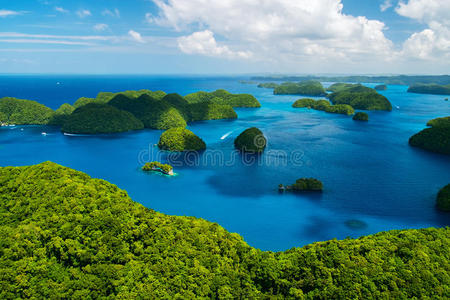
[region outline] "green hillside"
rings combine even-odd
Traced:
[[[169,216],[154,211],[132,201],[126,192],[103,180],[93,179],[86,174],[49,162],[33,166],[0,168],[0,299],[22,298],[65,299],[118,298],[181,299],[204,298],[237,299],[284,299],[288,298],[353,299],[389,298],[394,299],[429,298],[447,298],[450,294],[450,228],[394,231],[386,232],[357,239],[335,240],[320,242],[278,253],[261,251],[246,244],[239,235],[228,232],[218,225],[198,218]]]

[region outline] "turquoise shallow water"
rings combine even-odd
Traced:
[[[73,103],[80,96],[94,97],[99,91],[116,91],[145,88],[185,94],[200,90],[212,91],[218,88],[255,95],[262,104],[261,109],[237,109],[239,119],[231,121],[213,121],[193,123],[188,127],[207,142],[209,151],[198,156],[174,157],[160,152],[154,147],[162,131],[148,130],[102,136],[64,136],[57,129],[43,126],[21,126],[0,128],[0,166],[27,165],[49,160],[86,172],[91,176],[105,179],[126,190],[134,200],[146,206],[168,214],[197,216],[220,224],[230,231],[240,233],[250,245],[266,250],[281,250],[321,240],[359,236],[385,230],[450,225],[450,216],[435,210],[435,197],[438,189],[450,182],[450,157],[423,151],[408,146],[408,137],[423,128],[429,119],[450,115],[450,103],[445,101],[443,96],[408,94],[405,86],[390,86],[383,92],[394,105],[393,112],[370,112],[370,121],[366,123],[352,121],[349,117],[311,110],[290,108],[297,96],[273,96],[271,90],[238,83],[239,78],[127,76],[0,76],[0,97],[9,96],[36,100],[56,109],[63,102]],[[268,147],[257,163],[247,164],[233,150],[233,140],[244,128],[258,126],[268,138]],[[300,177],[315,177],[323,181],[326,190],[321,194],[279,194],[276,187],[280,183],[290,184]],[[169,160],[176,165],[177,176],[168,177],[140,172],[140,164],[153,159]],[[363,226],[353,226],[349,220],[363,221]]]

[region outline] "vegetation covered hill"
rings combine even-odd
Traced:
[[[333,84],[327,88],[327,91],[334,92],[338,92],[354,87],[359,86],[362,84],[358,84],[344,83],[339,82]]]
[[[257,153],[262,153],[266,147],[267,141],[261,130],[255,127],[244,130],[234,141],[235,148],[239,150],[244,152]]]
[[[185,151],[197,151],[206,149],[206,145],[203,140],[196,135],[191,131],[182,127],[169,129],[161,134],[158,146],[160,149],[164,150],[180,152]]]
[[[259,107],[261,106],[258,100],[253,96],[249,94],[234,94],[222,89],[220,89],[213,92],[206,92],[202,91],[189,94],[184,97],[189,103],[209,102],[217,104],[225,105],[229,105],[233,107]]]
[[[433,84],[413,84],[415,85],[411,85],[408,89],[407,92],[414,93],[427,94],[446,95],[450,95],[450,84],[445,85]]]
[[[412,146],[421,148],[426,150],[444,154],[450,155],[450,117],[443,118],[438,118],[431,120],[426,125],[432,127],[427,128],[412,136],[409,140],[409,144]]]
[[[123,94],[118,94],[107,103],[119,109],[127,111],[143,122],[145,128],[159,129],[163,130],[176,127],[186,127],[187,123],[184,117],[180,111],[167,102],[161,100],[157,100],[146,94],[141,95],[137,98],[131,98]]]
[[[143,129],[144,127],[143,123],[127,111],[120,110],[113,106],[105,104],[92,103],[80,107],[73,111],[73,113],[69,115],[61,128],[62,131],[66,133],[85,134],[91,134],[110,133],[123,132],[133,130]]]
[[[50,125],[58,126],[62,126],[65,122],[70,114],[75,110],[75,107],[67,103],[64,103],[56,110],[50,119],[48,123]]]
[[[42,125],[47,124],[54,114],[53,110],[35,101],[28,100],[24,100],[11,97],[0,98],[0,123],[8,125]]]
[[[325,96],[326,92],[322,85],[319,81],[306,81],[302,82],[297,82],[299,83],[291,82],[286,82],[274,88],[274,95],[295,95],[318,96]]]
[[[438,208],[439,209],[443,211],[450,212],[450,184],[448,184],[440,190],[437,196],[437,200],[436,204]]]
[[[312,108],[312,109],[324,111],[330,113],[335,113],[348,115],[352,115],[354,114],[354,110],[350,105],[344,104],[331,105],[327,100],[317,100],[306,98],[302,98],[304,99],[299,99],[294,102],[292,106],[292,107],[297,108]]]
[[[354,86],[346,88],[341,88],[337,91],[327,96],[333,104],[347,104],[351,106],[355,109],[368,110],[382,110],[391,111],[392,109],[391,103],[389,101],[386,97],[380,94],[376,90],[360,85],[356,85]]]
[[[220,104],[210,102],[200,103],[195,103],[189,104],[190,121],[216,120],[219,119],[235,119],[238,117],[235,111],[232,106],[228,105]]]
[[[314,80],[324,82],[346,82],[359,83],[364,82],[377,83],[381,83],[393,85],[410,85],[420,83],[429,84],[431,83],[445,85],[450,84],[450,75],[422,75],[410,76],[406,75],[392,76],[321,76],[291,76],[277,75],[275,76],[256,76],[251,78],[252,80],[261,81],[301,81]]]
[[[229,233],[217,224],[191,217],[178,217],[161,214],[132,201],[124,191],[105,181],[91,178],[85,174],[47,161],[34,167],[0,167],[0,299],[23,298],[63,299],[118,298],[181,299],[204,298],[235,299],[299,299],[303,298],[338,299],[374,299],[448,298],[450,294],[450,228],[395,231],[360,238],[320,242],[282,252],[264,252],[248,246],[238,234]]]
[[[369,115],[367,113],[363,112],[358,112],[353,116],[353,120],[360,121],[368,121],[369,119]]]
[[[377,85],[373,88],[378,91],[383,91],[387,90],[387,86],[383,84],[379,85]]]

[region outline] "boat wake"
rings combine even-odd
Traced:
[[[233,131],[229,131],[231,132],[228,132],[221,137],[221,140],[223,140],[227,138]]]

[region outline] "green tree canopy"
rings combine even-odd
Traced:
[[[411,230],[394,230],[356,239],[330,240],[280,252],[261,251],[247,245],[239,235],[228,232],[218,225],[198,218],[170,216],[156,212],[132,201],[125,191],[103,180],[93,179],[86,174],[48,162],[33,166],[0,168],[0,299],[32,298],[55,299],[80,298],[86,299],[111,298],[125,299],[145,297],[152,299],[191,299],[195,298],[222,299],[392,299],[447,298],[450,293],[450,228]]]

